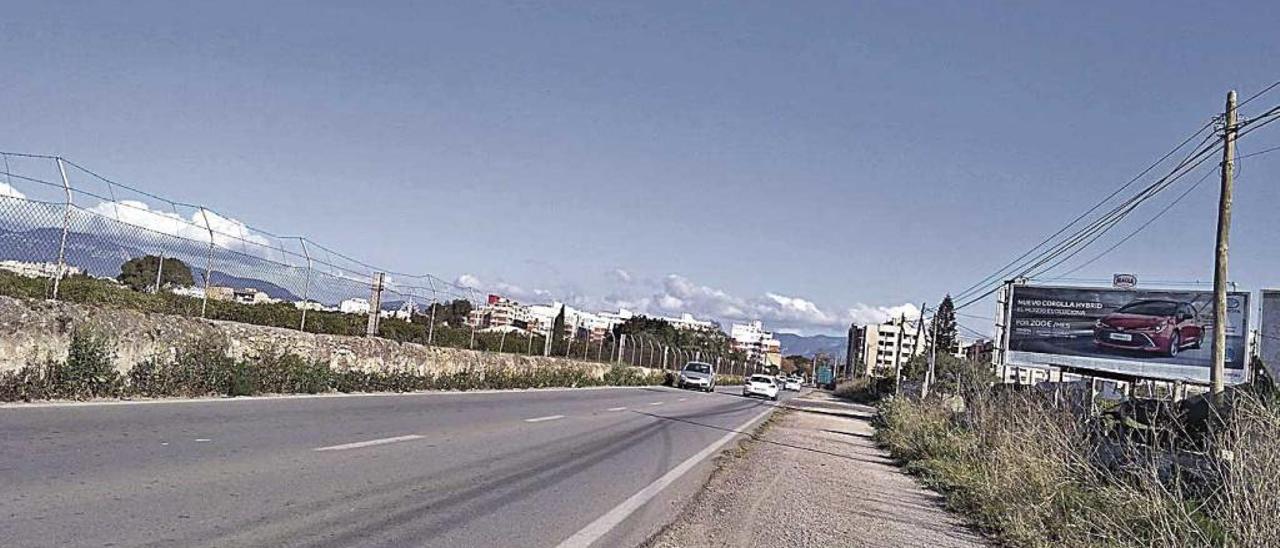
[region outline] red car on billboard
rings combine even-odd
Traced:
[[[1204,327],[1198,323],[1196,309],[1189,303],[1170,300],[1141,300],[1132,302],[1097,320],[1094,329],[1094,343],[1101,347],[1152,352],[1174,357],[1184,348],[1201,348],[1204,335]]]

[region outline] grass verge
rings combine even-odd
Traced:
[[[964,411],[956,412],[940,401],[898,398],[882,403],[876,437],[913,474],[944,495],[951,508],[967,516],[1005,544],[1019,546],[1274,546],[1280,535],[1280,431],[1280,406],[1272,396],[1238,391],[1230,410],[1199,451],[1175,440],[1155,447],[1108,433],[1098,421],[1083,419],[1039,393],[988,390],[968,399]]]

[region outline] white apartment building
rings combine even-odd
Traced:
[[[917,338],[918,320],[908,319],[904,323],[896,319],[884,323],[865,327],[866,334],[862,353],[864,373],[868,375],[879,376],[892,373],[896,354],[900,364],[905,365],[914,356],[923,354],[926,346],[923,334]]]
[[[781,366],[781,345],[771,332],[764,330],[761,321],[754,321],[747,324],[733,324],[731,328],[730,337],[734,340],[734,349],[746,353],[747,359],[763,364]]]
[[[515,301],[496,295],[489,295],[486,304],[479,308],[474,309],[468,314],[466,325],[480,329],[500,329],[505,330],[512,328],[526,331],[531,330],[536,331],[531,307],[524,306]]]
[[[367,314],[371,311],[371,306],[368,300],[363,298],[352,298],[342,301],[339,305],[339,311],[343,313],[354,314]]]
[[[0,270],[4,270],[9,271],[24,277],[35,278],[51,277],[56,275],[58,271],[58,264],[50,262],[30,262],[11,260],[0,261]],[[78,275],[84,273],[81,269],[77,267],[69,265],[64,265],[63,276]]]
[[[685,330],[711,330],[715,328],[715,324],[711,321],[697,319],[688,313],[683,313],[677,318],[661,318],[665,321],[673,325],[675,328]]]

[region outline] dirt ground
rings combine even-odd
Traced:
[[[873,409],[831,398],[826,392],[815,392],[788,402],[789,410],[776,415],[757,437],[722,459],[704,491],[699,494],[679,519],[648,543],[659,548],[723,547],[916,546],[935,548],[986,546],[984,539],[964,526],[961,519],[943,510],[940,496],[917,485],[914,480],[903,474],[871,439]]]

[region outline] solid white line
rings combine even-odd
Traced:
[[[524,422],[533,423],[556,420],[564,418],[564,415],[552,415],[548,416],[524,419]]]
[[[646,504],[664,489],[700,463],[717,452],[735,437],[772,411],[770,407],[750,419],[712,444],[678,465],[656,480],[558,545],[561,548],[586,548],[606,535],[615,527]]]
[[[330,446],[317,448],[313,451],[332,451],[361,448],[392,443],[414,440],[425,437],[421,435],[406,435],[394,437]]]
[[[622,407],[615,407],[607,409],[607,411],[622,411],[627,409],[628,408],[624,406]]]

